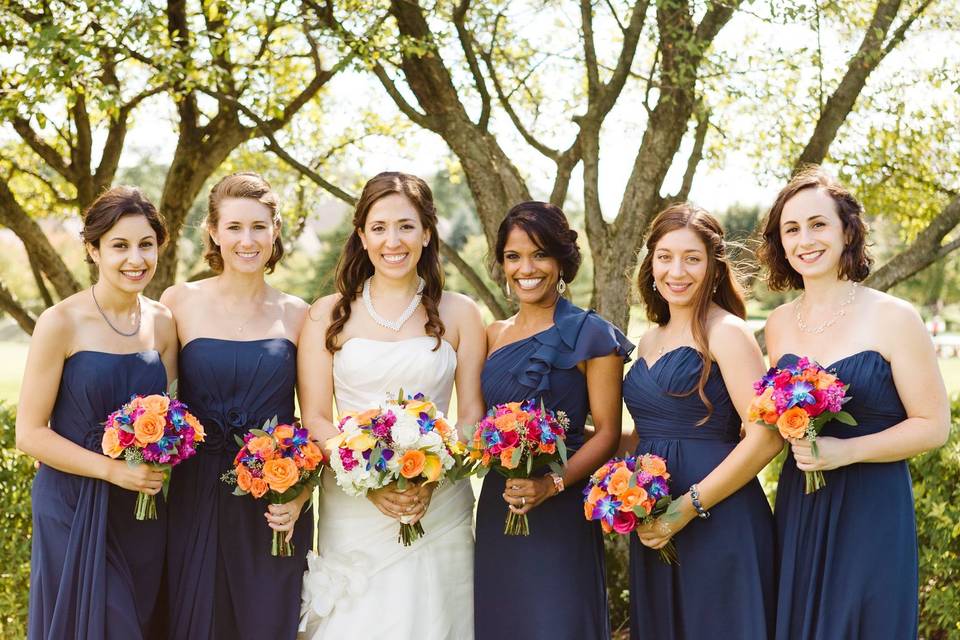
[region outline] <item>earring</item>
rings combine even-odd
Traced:
[[[563,279],[563,274],[561,270],[556,287],[558,294],[563,295],[567,288],[567,284]]]
[[[652,289],[655,293],[657,290],[657,288],[655,280],[653,281],[652,282]]]
[[[511,298],[511,291],[509,285],[509,281],[505,281],[504,289],[506,298],[509,299]]]

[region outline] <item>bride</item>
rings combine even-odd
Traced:
[[[353,218],[354,231],[347,240],[335,274],[338,293],[317,300],[299,340],[298,389],[303,422],[321,442],[337,434],[332,407],[335,398],[338,413],[368,409],[401,389],[406,393],[423,392],[446,413],[455,382],[457,391],[457,421],[462,433],[481,418],[484,410],[479,381],[485,353],[485,335],[478,306],[464,295],[443,291],[443,272],[439,261],[436,213],[430,189],[424,181],[412,175],[390,172],[374,176],[364,187]],[[401,492],[393,486],[369,493],[366,499],[348,496],[338,487],[332,473],[325,470],[320,493],[316,553],[310,553],[303,589],[300,635],[306,639],[408,637],[430,639],[473,638],[473,537],[471,525],[473,498],[469,483],[415,486]],[[422,518],[425,535],[407,548],[396,540],[401,516],[414,523]]]

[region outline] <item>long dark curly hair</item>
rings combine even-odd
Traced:
[[[425,181],[414,175],[398,172],[382,172],[369,180],[365,185],[356,206],[353,218],[353,231],[346,242],[336,268],[335,285],[340,295],[331,312],[331,320],[326,332],[325,345],[329,352],[333,353],[340,349],[337,339],[351,315],[351,304],[361,293],[364,282],[374,274],[374,266],[362,244],[359,232],[364,228],[368,214],[374,203],[389,195],[398,194],[408,199],[417,211],[424,229],[429,232],[429,243],[423,249],[417,264],[417,274],[426,281],[421,300],[427,315],[425,333],[436,338],[437,342],[434,351],[440,347],[445,328],[438,312],[444,284],[444,274],[439,258],[439,238],[437,228],[437,215],[431,190]]]

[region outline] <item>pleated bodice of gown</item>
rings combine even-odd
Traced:
[[[907,462],[858,463],[823,472],[827,485],[812,494],[804,495],[804,474],[797,469],[792,453],[787,456],[782,469],[775,506],[779,572],[777,640],[826,640],[836,638],[852,640],[889,640],[918,637],[918,556],[912,484]],[[876,433],[904,421],[907,415],[896,389],[891,366],[877,351],[867,350],[847,356],[827,367],[849,386],[850,401],[843,406],[859,423],[853,427],[833,421],[825,425],[820,435],[846,439]],[[798,356],[786,353],[777,366],[793,364]]]
[[[137,494],[100,480],[66,473],[42,464],[34,480],[32,492],[33,527],[28,635],[30,639],[99,638],[135,639],[148,636],[158,597],[162,575],[166,525],[166,506],[161,495],[157,496],[158,520],[135,521],[134,510]],[[65,360],[50,425],[60,436],[100,454],[104,420],[134,395],[156,394],[166,391],[166,371],[157,351],[121,354],[81,350]]]
[[[305,510],[295,525],[293,557],[270,556],[272,532],[263,516],[268,507],[267,501],[232,495],[232,487],[221,481],[221,475],[230,469],[239,446],[235,438],[275,417],[283,424],[294,420],[294,393],[296,381],[296,345],[284,338],[243,341],[197,338],[186,344],[180,352],[180,397],[206,428],[206,441],[198,449],[198,455],[177,466],[171,478],[168,559],[169,637],[178,639],[237,638],[295,638],[297,626],[301,581],[312,536],[312,514]]]
[[[476,638],[483,640],[509,637],[551,640],[602,640],[610,637],[603,542],[600,527],[583,516],[582,491],[587,479],[566,487],[565,491],[541,503],[528,514],[530,536],[504,536],[503,531],[508,508],[502,497],[506,479],[494,471],[485,476],[477,510],[475,572]],[[565,412],[570,420],[566,443],[571,455],[584,443],[584,425],[590,409],[586,377],[577,364],[594,358],[615,355],[626,360],[633,347],[620,330],[595,312],[581,309],[561,297],[554,312],[554,326],[491,352],[482,372],[482,389],[486,406],[535,398],[542,399],[548,410]],[[549,606],[533,605],[535,593],[549,598]]]
[[[399,522],[382,514],[367,498],[346,495],[338,486],[330,469],[323,471],[318,518],[317,552],[308,555],[309,570],[305,576],[300,629],[306,639],[346,638],[372,640],[389,636],[428,640],[471,639],[473,623],[472,607],[473,537],[471,529],[473,498],[468,481],[440,485],[434,492],[427,513],[420,521],[426,534],[407,548],[398,542]],[[387,398],[395,398],[401,389],[405,394],[424,393],[445,414],[448,410],[457,364],[457,354],[450,343],[427,335],[396,341],[350,338],[334,356],[333,371],[335,401],[339,414],[376,407]]]
[[[772,633],[774,618],[774,531],[771,510],[757,479],[753,479],[733,494],[710,509],[710,519],[694,519],[673,538],[680,559],[677,565],[665,565],[655,552],[641,545],[636,536],[631,536],[631,638],[652,637],[667,640],[710,638],[738,640],[765,639]],[[739,442],[741,420],[731,400],[718,365],[713,362],[704,390],[714,409],[704,424],[696,424],[707,415],[707,409],[695,390],[704,364],[698,350],[685,346],[665,353],[650,367],[643,358],[634,363],[624,380],[624,401],[634,421],[639,440],[636,454],[653,453],[666,459],[672,496],[680,496],[719,465]]]

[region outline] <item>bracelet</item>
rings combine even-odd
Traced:
[[[699,518],[706,519],[710,517],[710,512],[704,509],[700,501],[700,496],[697,484],[691,485],[689,490],[693,506],[696,511]]]
[[[559,474],[555,473],[548,473],[547,476],[551,478],[558,494],[565,489],[563,478]]]

